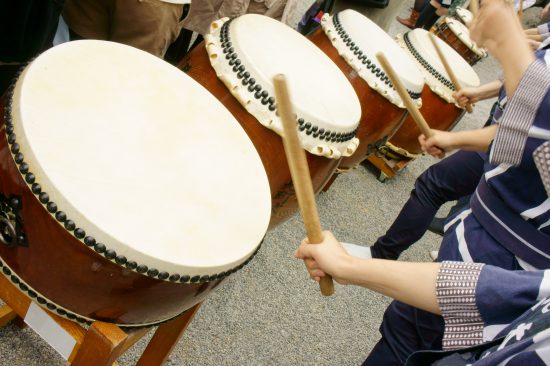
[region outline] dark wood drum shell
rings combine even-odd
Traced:
[[[64,316],[82,323],[89,323],[84,317],[126,326],[134,326],[162,322],[180,314],[194,305],[204,300],[208,293],[223,281],[224,275],[211,281],[203,278],[195,283],[184,283],[167,281],[141,274],[110,261],[84,244],[60,224],[31,191],[19,172],[10,151],[10,146],[3,131],[0,135],[0,195],[2,212],[5,216],[10,199],[16,197],[22,202],[17,212],[26,241],[27,246],[8,246],[0,243],[0,254],[3,273],[25,293],[35,301]],[[4,127],[3,103],[0,103],[0,126]]]
[[[432,91],[427,84],[425,85],[422,92],[422,105],[420,111],[428,124],[430,128],[447,131],[453,128],[460,120],[465,112],[452,103],[449,103]],[[418,141],[418,137],[421,133],[411,116],[407,116],[399,129],[392,137],[389,142],[397,147],[405,150],[411,154],[419,154],[423,152]]]
[[[442,20],[436,24],[429,30],[436,35],[445,42],[451,47],[466,60],[469,64],[473,66],[483,58],[477,54],[473,51],[459,38],[456,35],[451,29],[445,21]]]
[[[260,124],[256,118],[250,114],[228,90],[226,86],[220,81],[211,65],[203,42],[185,56],[178,66],[181,69],[212,93],[233,115],[237,119],[252,141],[260,156],[267,174],[270,186],[272,198],[272,214],[270,222],[270,229],[292,216],[298,209],[297,199],[294,191],[281,137],[274,132]],[[318,193],[334,173],[340,161],[314,155],[306,152],[314,192]]]
[[[377,147],[383,146],[386,141],[398,130],[407,114],[406,109],[399,108],[370,87],[344,59],[339,55],[337,50],[325,34],[320,26],[316,31],[307,37],[322,50],[340,69],[352,85],[360,101],[362,112],[357,137],[360,143],[356,151],[352,156],[343,158],[339,168],[344,169],[354,168],[369,155],[375,152]]]

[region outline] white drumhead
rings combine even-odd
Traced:
[[[436,93],[446,100],[451,103],[455,102],[452,96],[454,87],[430,39],[430,33],[423,29],[415,29],[397,37],[398,43],[411,54],[413,58],[419,66],[424,75],[426,84]],[[443,41],[435,36],[436,41],[446,58],[462,87],[474,87],[479,86],[480,80],[478,76],[471,66],[463,59],[464,58]]]
[[[339,53],[348,63],[369,85],[396,105],[405,108],[404,104],[376,59],[376,53],[383,52],[391,63],[399,77],[413,99],[419,99],[424,85],[424,78],[416,65],[387,33],[368,18],[354,10],[347,9],[332,16],[325,14],[322,19],[321,24],[325,33]]]
[[[269,97],[274,97],[272,77],[281,73],[286,75],[295,114],[303,123],[324,131],[321,135],[303,130],[300,136],[304,148],[312,153],[333,158],[351,155],[356,149],[358,141],[354,136],[361,114],[361,106],[352,86],[343,74],[326,55],[302,35],[280,22],[268,17],[254,14],[247,14],[230,21],[226,18],[212,23],[211,32],[206,38],[206,45],[212,65],[219,77],[243,106],[264,125],[282,135],[282,125],[275,111],[275,104],[268,103]],[[253,87],[259,87],[264,96],[257,94]]]
[[[453,18],[447,17],[444,20],[453,33],[474,53],[481,57],[487,57],[487,52],[483,49],[477,46],[477,44],[471,39],[469,30],[466,25],[459,21]]]
[[[268,181],[261,161],[252,143],[233,116],[206,90],[178,69],[147,53],[128,46],[108,42],[91,40],[66,43],[47,51],[30,64],[19,79],[14,94],[12,112],[17,140],[29,168],[52,202],[90,236],[127,259],[170,274],[210,276],[236,268],[254,253],[266,232],[270,216],[270,194]]]
[[[462,8],[458,7],[460,8],[456,8],[455,13],[456,11],[456,17],[462,21],[462,23],[467,24],[473,21],[473,15],[468,9]]]

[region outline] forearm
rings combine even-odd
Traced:
[[[483,100],[498,96],[501,86],[502,88],[502,82],[498,79],[491,82],[484,84],[478,88],[478,96],[479,100]]]
[[[501,64],[504,75],[506,92],[509,98],[513,95],[523,75],[531,63],[535,61],[535,57],[527,42],[523,36],[518,33],[514,33],[511,40],[504,42],[493,50],[493,54]]]
[[[376,259],[363,259],[352,257],[345,267],[342,270],[342,277],[347,279],[350,283],[364,287],[400,301],[435,314],[441,314],[436,295],[436,281],[439,268],[439,263],[414,263]]]
[[[452,143],[445,150],[451,150],[460,149],[470,151],[484,152],[488,149],[496,134],[498,126],[496,124],[476,130],[471,130],[455,132],[452,133]]]

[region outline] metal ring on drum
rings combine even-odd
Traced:
[[[163,322],[179,315],[201,301],[226,278],[249,262],[257,252],[267,229],[271,212],[268,180],[261,161],[251,141],[231,114],[205,89],[178,69],[144,51],[112,42],[84,40],[63,44],[44,52],[27,66],[4,98],[0,142],[0,212],[15,231],[7,245],[0,245],[1,273],[37,304],[57,314],[86,325],[97,320],[128,327],[148,326]]]
[[[356,135],[361,112],[361,105],[350,83],[329,58],[302,35],[283,24],[266,16],[248,14],[232,19],[225,18],[212,23],[210,33],[206,35],[204,43],[193,50],[180,62],[179,67],[204,86],[226,106],[241,124],[255,145],[264,164],[271,187],[273,209],[271,227],[283,222],[297,211],[298,207],[281,138],[282,126],[274,98],[272,77],[280,73],[286,75],[300,133],[300,139],[305,149],[315,194],[319,192],[333,174],[341,158],[353,154],[359,142]]]
[[[392,60],[409,93],[419,106],[421,105],[420,95],[424,84],[422,74],[416,65],[386,32],[366,17],[356,11],[347,9],[334,15],[325,14],[321,21],[321,28],[308,37],[314,43],[331,58],[349,80],[358,96],[362,107],[362,114],[357,134],[360,144],[354,155],[342,159],[339,170],[347,170],[353,168],[384,144],[398,130],[407,114],[404,104],[395,90],[389,79],[377,62],[375,56],[377,52],[382,51]]]

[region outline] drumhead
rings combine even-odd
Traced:
[[[265,126],[282,136],[282,124],[277,114],[272,80],[274,76],[281,73],[286,75],[295,114],[300,125],[300,138],[304,148],[314,154],[334,158],[352,155],[358,144],[358,139],[354,137],[361,115],[361,106],[354,89],[341,71],[325,54],[306,38],[286,25],[269,17],[253,14],[247,14],[231,20],[225,18],[212,23],[211,32],[206,37],[206,45],[212,65],[218,76],[243,106]]]
[[[150,276],[166,279],[166,275],[213,276],[232,271],[254,254],[265,234],[270,217],[270,189],[262,163],[252,143],[234,117],[205,89],[178,69],[147,53],[131,47],[109,42],[88,40],[67,43],[48,50],[30,64],[17,81],[11,109],[16,139],[29,171],[40,186],[37,197],[58,221],[93,250],[116,262],[135,263],[126,267],[142,272],[143,267]],[[62,220],[58,212],[64,212],[68,220]]]
[[[467,24],[473,21],[473,14],[467,9],[458,7],[455,11],[456,12],[456,16],[462,23]]]
[[[471,39],[469,29],[463,23],[456,19],[449,17],[445,17],[444,20],[447,24],[451,31],[473,52],[477,55],[481,57],[487,57],[487,52],[483,49],[477,46],[477,44]]]
[[[420,104],[420,98],[424,83],[423,76],[416,65],[387,33],[368,18],[354,10],[349,9],[340,12],[332,16],[325,14],[322,19],[321,24],[325,33],[339,53],[346,61],[368,84],[372,88],[376,90],[393,103],[402,108],[406,107],[376,58],[376,54],[381,52],[385,54],[411,96],[415,100]]]
[[[397,40],[400,45],[411,54],[423,73],[426,83],[430,88],[434,92],[450,103],[456,103],[452,95],[455,89],[431,41],[429,32],[423,29],[415,29],[402,35],[398,35]],[[435,36],[436,41],[454,72],[462,87],[476,87],[480,85],[480,80],[478,76],[471,66],[463,59],[464,58],[443,41]]]

